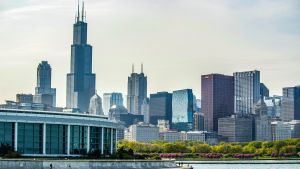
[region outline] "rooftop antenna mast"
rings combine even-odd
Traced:
[[[134,73],[134,64],[132,64],[132,73]]]
[[[143,63],[141,63],[141,73],[143,73]]]
[[[82,22],[84,22],[84,16],[85,18],[84,13],[84,0],[82,3],[82,14],[81,12],[82,18]]]
[[[79,5],[79,0],[78,0],[78,4],[77,17],[77,21],[78,23],[80,18]]]

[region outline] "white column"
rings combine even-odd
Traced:
[[[15,122],[14,131],[14,150],[17,151],[18,147],[18,122]]]
[[[117,129],[115,129],[115,133],[116,131],[115,136],[115,142],[116,140],[115,146],[115,150],[117,150],[117,140],[118,142],[117,137]]]
[[[101,140],[101,154],[104,154],[104,127],[102,127],[102,130],[101,135],[102,133]]]
[[[46,123],[44,123],[43,126],[43,153],[45,156],[46,152]]]
[[[67,137],[67,155],[70,155],[70,141],[71,137],[70,132],[70,125],[68,125],[67,130],[67,134],[68,132]]]
[[[87,131],[87,153],[89,153],[90,149],[90,126],[88,126]]]
[[[110,141],[110,154],[114,153],[113,152],[113,130],[111,127],[110,131],[111,130],[110,134],[111,132],[111,135],[110,138],[111,136]]]

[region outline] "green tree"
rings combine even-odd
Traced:
[[[210,153],[212,151],[211,147],[207,144],[197,144],[199,145],[195,145],[191,147],[192,153]]]

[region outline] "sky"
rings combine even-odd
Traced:
[[[283,87],[300,85],[300,0],[154,0],[85,0],[85,6],[87,11],[88,33],[88,43],[93,46],[93,71],[96,75],[96,88],[100,96],[106,92],[121,92],[126,96],[127,88],[127,78],[131,72],[131,66],[134,62],[136,72],[140,72],[140,64],[144,63],[144,72],[148,78],[148,94],[160,91],[170,91],[180,89],[191,88],[197,97],[201,97],[201,75],[212,73],[219,73],[229,75],[237,71],[261,70],[261,80],[270,90],[271,94],[281,95]],[[47,60],[52,66],[52,86],[57,88],[57,100],[58,106],[65,106],[66,94],[66,75],[70,70],[70,48],[72,41],[72,28],[77,6],[77,0],[53,0],[49,1],[33,0],[0,0],[0,104],[7,100],[15,100],[15,93],[33,93],[36,85],[36,68],[41,60]]]

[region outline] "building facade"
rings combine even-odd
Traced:
[[[254,126],[255,130],[254,129],[255,135],[254,133],[255,137],[254,140],[261,141],[272,141],[271,120],[272,121],[270,116],[268,116],[268,109],[266,103],[264,102],[263,95],[257,104],[256,103],[255,110],[254,120],[255,120]]]
[[[139,124],[135,124],[128,127],[129,128],[125,130],[124,138],[127,140],[132,141],[151,142],[152,141],[159,140],[159,128],[153,125],[146,124],[140,123]]]
[[[128,77],[128,81],[127,100],[127,108],[130,113],[137,114],[141,114],[141,106],[145,98],[147,98],[147,77],[144,75],[143,70],[143,64],[141,67],[141,73],[135,73],[134,71],[134,67],[132,68],[132,72],[130,77]]]
[[[150,119],[150,123],[156,125],[159,119],[160,120],[168,120],[171,124],[172,122],[172,94],[167,92],[157,92],[159,93],[151,94],[150,95],[150,103],[149,107]]]
[[[66,107],[68,108],[78,109],[82,112],[87,112],[88,110],[91,97],[96,93],[95,88],[95,80],[96,76],[92,72],[92,46],[87,43],[87,23],[85,22],[84,7],[83,5],[82,10],[81,16],[80,18],[79,6],[75,24],[73,26],[73,43],[71,46],[71,60],[70,73],[67,74],[67,84]]]
[[[214,131],[217,132],[218,130],[218,119],[220,118],[229,116],[234,113],[234,80],[233,76],[228,76],[220,74],[210,74],[208,75],[202,75],[201,80],[201,105],[202,107],[201,112],[204,114],[205,122],[209,123],[205,126],[209,127],[204,130],[210,131]]]
[[[31,94],[17,94],[16,97],[16,102],[21,103],[33,103],[33,95]]]
[[[193,115],[193,126],[195,131],[203,131],[204,129],[204,114],[199,112],[195,112]]]
[[[101,154],[111,154],[116,151],[116,130],[120,127],[118,123],[109,120],[103,116],[87,115],[83,114],[69,113],[42,111],[26,110],[0,109],[0,142],[11,146],[20,153],[25,156],[78,156],[94,150],[100,150]]]
[[[248,115],[252,113],[253,113],[253,108],[260,98],[260,72],[256,70],[252,71],[240,72],[235,72],[234,75],[234,112],[237,114]]]
[[[282,120],[287,121],[296,120],[300,120],[300,86],[297,86],[293,87],[289,87],[283,88],[282,108],[281,116]]]
[[[88,114],[99,115],[104,115],[104,113],[102,107],[102,100],[100,96],[96,93],[95,94],[90,100],[90,104],[89,107]]]
[[[282,140],[290,138],[292,138],[292,136],[291,125],[285,122],[279,121],[275,121],[271,123],[272,127],[271,130],[272,128],[272,139],[273,141],[278,140]]]
[[[51,76],[52,70],[50,64],[49,65],[47,61],[43,61],[38,65],[37,72],[37,85],[35,89],[35,94],[33,97],[33,102],[35,103],[39,103],[43,104],[53,107],[57,106],[56,105],[56,90],[55,88],[51,88]]]
[[[103,110],[105,114],[108,114],[109,110],[113,105],[122,106],[123,106],[123,98],[122,93],[114,92],[112,93],[104,93],[103,96]]]
[[[234,115],[230,116],[232,117],[220,118],[218,121],[218,134],[222,136],[227,138],[229,142],[249,142],[253,140],[253,123],[252,118],[239,117]]]
[[[171,128],[177,130],[181,131],[185,131],[192,130],[193,126],[192,127],[193,119],[193,94],[192,89],[184,89],[182,90],[178,90],[173,92],[172,99],[172,121]]]
[[[149,101],[150,103],[149,98],[148,98],[144,99],[144,100],[141,107],[141,113],[144,117],[144,122],[146,123],[150,123],[150,113],[149,109],[150,109]]]

